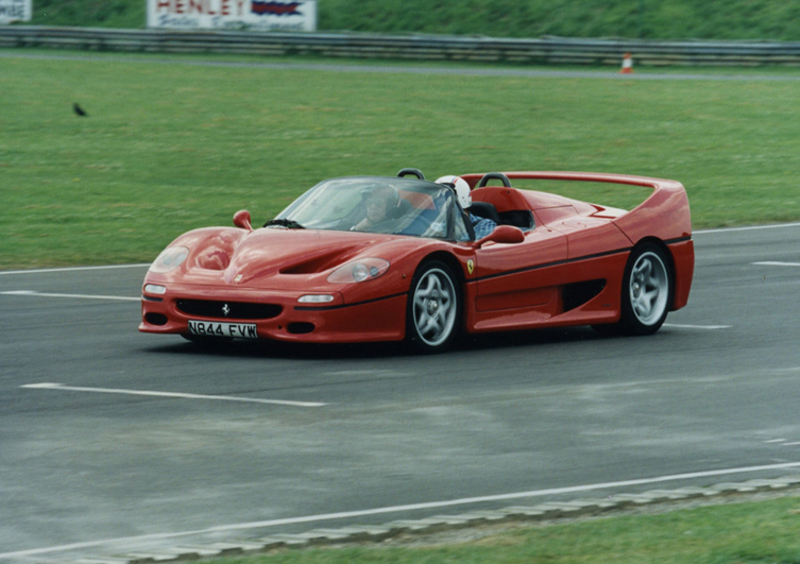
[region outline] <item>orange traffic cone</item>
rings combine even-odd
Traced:
[[[630,53],[625,53],[624,56],[620,73],[624,74],[628,74],[633,73],[633,62],[632,57]]]

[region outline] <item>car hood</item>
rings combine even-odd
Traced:
[[[288,230],[271,228],[257,230],[245,236],[235,248],[228,270],[243,282],[249,279],[280,273],[294,275],[322,273],[337,266],[358,255],[361,251],[373,246],[381,236],[365,237],[361,234],[354,234],[338,232],[301,230]]]
[[[317,282],[323,283],[332,270],[358,257],[377,257],[392,261],[420,248],[421,239],[391,235],[329,231],[264,228],[249,232],[239,229],[221,228],[206,230],[199,230],[175,241],[172,245],[183,245],[190,248],[190,256],[180,274],[185,283],[216,285],[222,283],[258,287],[268,284],[271,288],[294,285],[301,277],[306,284]]]

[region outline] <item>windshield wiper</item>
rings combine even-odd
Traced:
[[[299,223],[293,220],[287,219],[273,219],[268,221],[264,225],[264,227],[277,226],[284,227],[290,229],[305,229],[305,227]]]

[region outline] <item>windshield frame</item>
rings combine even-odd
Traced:
[[[265,225],[281,227],[294,224],[299,228],[338,231],[354,231],[420,237],[456,241],[466,241],[472,238],[454,190],[451,186],[407,177],[358,176],[327,179],[312,187]],[[386,205],[385,218],[376,224],[366,221],[368,205],[375,207],[374,196],[379,193],[385,195]]]

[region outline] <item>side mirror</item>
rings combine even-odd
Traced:
[[[491,242],[505,244],[515,244],[523,242],[525,239],[525,234],[519,228],[508,225],[500,225],[495,228],[493,232],[485,237],[476,242],[477,247],[480,247],[486,243]]]
[[[233,222],[236,227],[242,228],[251,231],[253,230],[251,222],[251,216],[249,210],[240,210],[234,214],[233,218]]]

